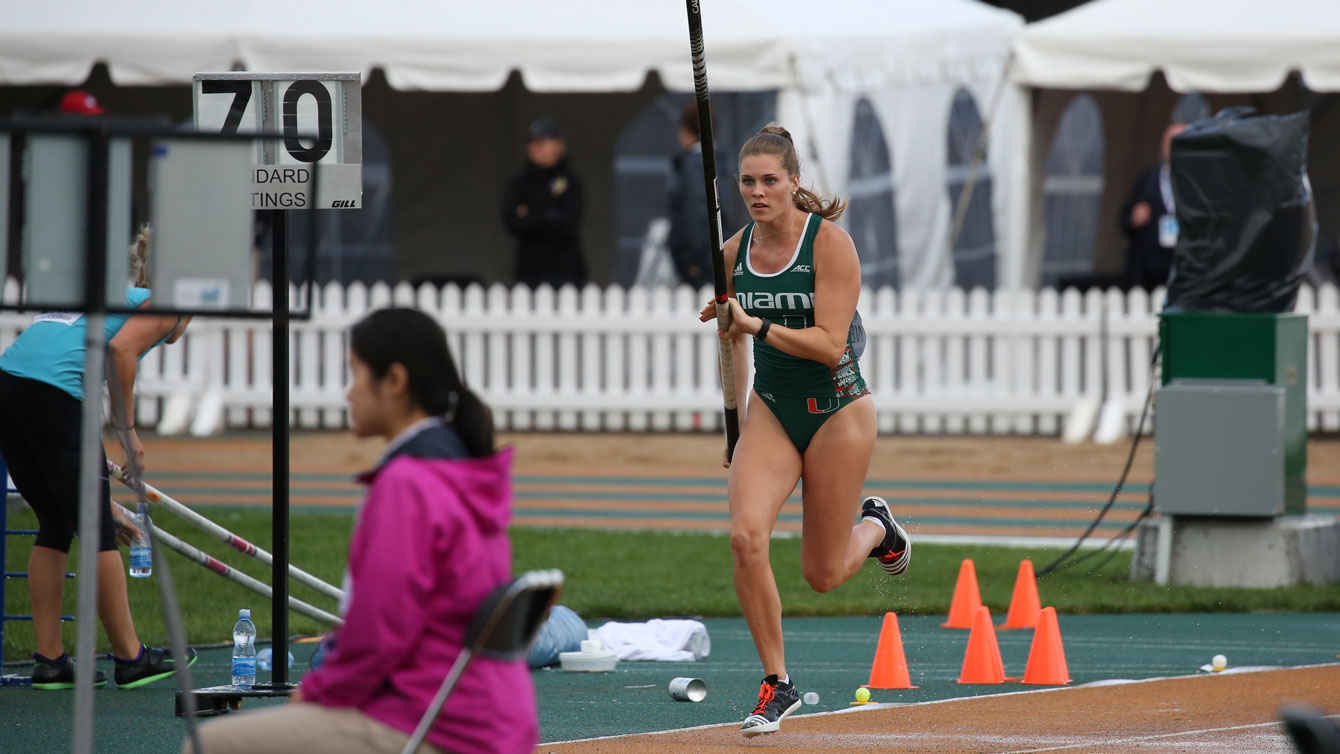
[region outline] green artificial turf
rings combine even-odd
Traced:
[[[515,528],[512,532],[515,571],[555,567],[565,571],[566,585],[561,601],[588,620],[683,616],[738,617],[728,539],[720,534],[687,534],[666,532]],[[999,617],[1007,610],[1020,561],[1028,557],[1039,570],[1063,551],[1058,549],[916,544],[908,573],[892,579],[870,562],[846,585],[823,595],[815,592],[802,580],[799,538],[774,538],[770,553],[787,617],[858,615],[944,615],[949,608],[962,560],[973,559],[983,602]],[[1165,587],[1126,579],[1130,555],[1120,551],[1093,575],[1087,570],[1105,555],[1038,580],[1041,603],[1065,614],[1110,613],[1340,611],[1340,589],[1308,586],[1274,589]],[[239,608],[250,607],[261,638],[272,636],[269,601],[173,553],[168,556],[191,644],[227,642]],[[290,537],[291,563],[338,586],[345,564],[353,514],[294,512]],[[156,579],[129,579],[130,600],[140,639],[155,646],[167,644]],[[205,535],[166,511],[156,518],[158,525],[268,584],[269,569]],[[269,549],[271,526],[268,510],[200,507],[200,512],[259,546]],[[26,659],[33,650],[31,626],[25,622],[6,623],[3,652],[6,660]],[[5,613],[29,613],[26,582],[15,578],[6,584]],[[31,539],[9,537],[6,561],[8,571],[25,571]],[[315,620],[290,612],[291,634],[319,634],[327,627]],[[333,613],[334,602],[290,581],[291,594]],[[32,512],[21,506],[10,511],[9,528],[35,528]],[[66,589],[65,612],[73,615],[78,598],[74,581]],[[64,627],[67,650],[74,648],[74,624]],[[70,567],[77,571],[77,540]],[[99,648],[107,649],[106,638],[99,632]]]

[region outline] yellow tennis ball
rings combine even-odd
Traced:
[[[869,701],[870,697],[870,692],[868,688],[860,687],[855,690],[855,697],[856,701],[864,703]]]

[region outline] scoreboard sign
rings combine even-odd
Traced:
[[[193,118],[197,131],[231,134],[257,133],[265,137],[257,140],[251,176],[252,209],[360,208],[362,195],[361,88],[360,73],[278,73],[220,72],[195,74],[193,84]],[[314,196],[311,188],[314,171],[319,171],[319,196]]]

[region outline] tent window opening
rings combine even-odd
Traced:
[[[617,138],[614,154],[615,265],[614,278],[620,285],[631,286],[634,282],[676,284],[678,279],[669,261],[668,253],[661,251],[668,233],[667,192],[671,173],[669,157],[677,150],[677,123],[679,110],[686,98],[682,96],[667,94],[659,97],[632,118]],[[644,260],[644,248],[649,242],[652,246],[646,251],[655,258]]]
[[[679,280],[670,258],[667,242],[670,228],[669,195],[674,178],[671,159],[679,150],[678,125],[681,108],[693,99],[691,95],[664,93],[632,117],[619,134],[614,148],[614,180],[615,252],[613,280],[625,287],[640,285],[677,285]],[[736,184],[738,150],[745,140],[776,118],[776,92],[713,92],[712,103],[718,191],[722,207],[723,243],[749,218]],[[702,186],[690,186],[689,190],[703,192]]]
[[[861,262],[862,284],[870,287],[899,286],[894,177],[890,153],[878,118],[869,100],[861,99],[856,106],[849,161],[848,207],[845,214],[848,230],[856,246]]]
[[[996,283],[996,252],[992,212],[992,176],[984,153],[977,168],[972,190],[952,252],[954,265],[954,285],[964,289],[979,287],[992,291]],[[983,126],[979,111],[971,94],[963,88],[955,92],[948,124],[946,183],[952,210],[951,217],[958,217],[964,189],[970,178],[973,159]]]
[[[1199,93],[1193,92],[1181,96],[1175,104],[1169,122],[1180,123],[1189,123],[1209,117],[1212,113],[1209,104],[1205,97]]]
[[[1045,245],[1041,273],[1042,283],[1053,287],[1069,279],[1091,276],[1094,270],[1095,242],[1104,183],[1104,160],[1105,140],[1100,111],[1092,96],[1081,94],[1072,100],[1063,114],[1049,150],[1044,188]]]

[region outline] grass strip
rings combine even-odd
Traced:
[[[568,578],[562,602],[590,622],[608,619],[640,620],[673,616],[738,617],[728,538],[719,534],[516,527],[512,531],[514,571],[558,567]],[[947,614],[962,559],[973,558],[984,603],[1001,618],[1007,610],[1020,560],[1030,557],[1038,568],[1061,552],[1052,548],[1017,548],[1000,545],[915,545],[912,567],[903,578],[889,578],[871,562],[843,587],[824,594],[813,592],[801,577],[799,537],[772,539],[771,558],[787,616],[879,615],[890,610],[906,616]],[[1102,556],[1039,581],[1040,600],[1063,613],[1168,613],[1173,612],[1340,611],[1340,589],[1309,586],[1268,589],[1169,587],[1127,580],[1130,553],[1119,553],[1093,576],[1087,569]],[[239,607],[250,607],[261,638],[271,637],[270,601],[170,553],[187,635],[194,645],[227,641]],[[351,513],[295,511],[290,524],[290,561],[331,583],[340,584],[353,520]],[[155,580],[129,579],[131,607],[141,640],[160,647],[167,642]],[[268,584],[270,571],[164,511],[155,519],[159,526]],[[269,549],[271,525],[268,510],[211,509],[208,516],[243,537]],[[4,659],[27,659],[34,648],[30,622],[5,623]],[[7,542],[6,571],[25,571],[32,540],[13,536]],[[29,613],[26,581],[12,578],[6,585],[5,613]],[[25,506],[10,509],[9,529],[36,528],[35,518]],[[320,633],[324,625],[290,612],[290,630],[296,634]],[[293,595],[333,611],[333,601],[290,581]],[[72,582],[65,593],[65,613],[73,615],[78,597]],[[67,622],[64,633],[68,649],[73,647],[75,626]],[[103,651],[109,646],[100,630],[97,644]],[[77,554],[71,554],[71,570],[77,571]]]

